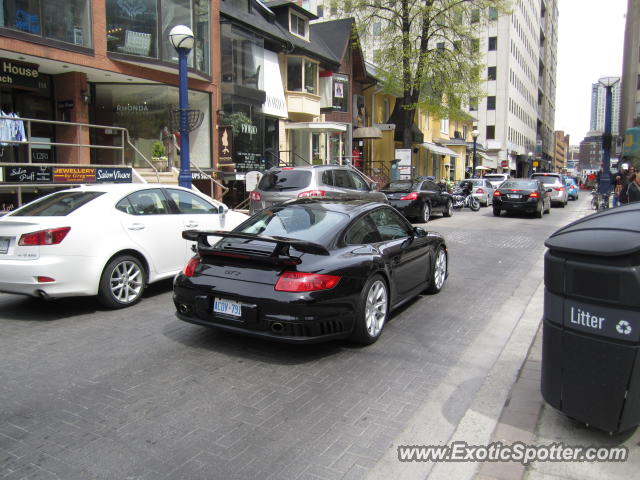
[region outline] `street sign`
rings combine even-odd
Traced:
[[[539,166],[539,162],[538,161],[534,161],[533,163],[533,167],[537,167]]]

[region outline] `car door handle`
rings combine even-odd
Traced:
[[[145,225],[140,223],[133,223],[135,224],[131,224],[127,227],[129,230],[133,230],[136,231],[141,230],[145,228]]]
[[[185,226],[188,228],[195,228],[199,226],[199,224],[195,222],[191,221],[190,223],[186,223]]]

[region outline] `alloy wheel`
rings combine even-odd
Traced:
[[[143,285],[143,273],[138,265],[134,262],[127,260],[117,264],[111,273],[110,280],[110,290],[113,298],[122,303],[127,304],[133,302],[140,296]]]
[[[435,265],[434,279],[436,288],[440,290],[444,284],[446,278],[447,270],[447,259],[446,254],[443,249],[440,249],[437,255]]]
[[[368,292],[366,300],[365,311],[366,330],[371,337],[377,337],[382,329],[383,328],[387,312],[387,291],[386,286],[382,280],[376,280],[371,286]]]

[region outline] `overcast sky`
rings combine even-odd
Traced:
[[[577,146],[589,130],[591,85],[604,76],[620,76],[622,71],[622,61],[627,0],[559,0],[559,26],[555,129],[570,134],[570,143]]]

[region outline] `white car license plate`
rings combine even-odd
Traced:
[[[518,199],[522,197],[521,196],[520,194],[507,194],[508,198]]]
[[[9,238],[0,238],[0,254],[6,254],[9,252],[8,251],[10,240]]]
[[[234,301],[225,299],[215,298],[214,303],[213,309],[214,313],[220,313],[234,316],[239,317],[241,316],[241,303]]]

